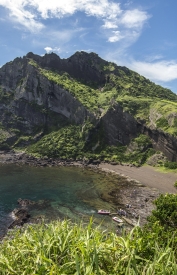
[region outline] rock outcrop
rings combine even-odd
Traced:
[[[114,104],[106,113],[101,119],[103,126],[105,135],[105,139],[108,145],[116,145],[119,143],[123,144],[121,145],[126,145],[130,143],[131,139],[135,138],[139,132],[138,125],[137,121],[128,113],[123,111],[123,109],[120,105],[116,104]]]
[[[145,134],[151,138],[153,146],[155,150],[163,152],[167,159],[171,161],[177,161],[177,139],[173,136],[172,136],[167,133],[163,133],[165,132],[156,129],[152,129],[148,127],[145,125],[140,125],[141,130],[143,134]]]
[[[29,63],[28,59],[31,54],[29,54],[25,57],[16,59],[12,62],[5,64],[0,70],[0,87],[1,91],[0,110],[1,121],[3,126],[7,129],[17,129],[26,134],[30,135],[41,131],[46,131],[51,129],[59,129],[69,123],[81,124],[88,118],[94,121],[94,115],[89,112],[69,91],[67,91],[60,86],[50,81],[44,76],[39,73],[36,68]],[[42,64],[45,63],[45,66],[49,65],[53,68],[55,68],[55,62],[53,62],[53,54],[43,59],[38,56],[32,55],[34,59],[40,60]]]
[[[15,208],[12,212],[13,217],[14,215],[14,220],[8,227],[8,229],[11,229],[15,227],[16,226],[22,226],[23,224],[28,222],[30,217],[30,215],[26,209],[18,208],[16,210]]]
[[[99,68],[109,64],[110,63],[100,58],[97,54],[93,53],[88,54],[88,53],[81,51],[82,52],[77,52],[69,58],[67,59],[60,59],[60,57],[53,53],[44,55],[45,56],[41,57],[32,53],[28,53],[26,57],[35,60],[40,66],[44,68],[49,69],[60,72],[66,72],[71,76],[80,81],[84,83],[87,83],[93,85],[97,85],[97,86],[105,84],[106,80],[106,76],[104,72]]]

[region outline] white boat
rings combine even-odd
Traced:
[[[123,220],[117,217],[112,217],[112,218],[115,222],[122,223],[123,223]]]

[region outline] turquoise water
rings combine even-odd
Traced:
[[[82,220],[87,222],[93,216],[96,223],[99,223],[104,217],[97,214],[97,210],[101,208],[115,210],[116,206],[102,198],[102,194],[106,194],[118,184],[117,180],[114,181],[108,176],[82,168],[72,167],[47,167],[43,168],[39,167],[20,166],[12,165],[4,165],[0,167],[0,236],[6,231],[7,226],[11,223],[12,219],[10,214],[13,209],[18,207],[17,201],[19,198],[32,200],[36,202],[42,202],[33,208],[30,213],[34,218],[39,217],[45,218],[50,220],[55,219],[61,219],[68,218],[76,222]],[[105,226],[110,226],[110,217],[105,217],[104,222]],[[46,203],[42,203],[44,199]]]

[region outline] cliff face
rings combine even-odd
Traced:
[[[130,98],[128,93],[135,98],[142,90],[142,85],[146,85],[147,90],[151,82],[124,67],[119,67],[102,59],[96,54],[92,53],[88,54],[84,52],[78,52],[67,59],[62,59],[55,54],[49,54],[42,57],[29,52],[24,58],[17,58],[13,61],[6,64],[0,69],[0,149],[4,148],[4,144],[13,145],[16,140],[21,136],[32,136],[35,141],[35,136],[39,137],[52,131],[60,129],[68,124],[83,125],[87,120],[95,126],[95,130],[100,121],[104,129],[103,134],[104,142],[109,145],[115,145],[119,144],[126,145],[141,132],[151,137],[154,149],[162,151],[170,160],[177,161],[177,139],[173,136],[157,129],[152,130],[147,124],[136,120],[131,113],[131,108],[136,108],[141,101],[137,103]],[[41,70],[49,71],[56,75],[62,76],[63,73],[67,73],[66,83],[70,79],[70,86],[67,88],[56,81],[47,77]],[[165,98],[170,100],[177,99],[171,91],[167,91]],[[162,97],[163,91],[160,90],[158,85],[158,97]],[[126,104],[130,110],[130,112],[125,111],[123,107]],[[136,85],[138,85],[141,80],[141,84],[135,92]],[[83,87],[88,88],[87,95],[85,92]],[[122,99],[123,95],[126,99],[123,103]],[[76,89],[78,83],[77,93],[73,93]],[[173,124],[177,123],[173,117]],[[95,146],[99,144],[97,140]],[[129,83],[129,79],[133,82]]]
[[[105,84],[106,80],[106,77],[102,69],[104,65],[108,65],[109,62],[106,61],[102,59],[96,54],[94,53],[88,54],[84,52],[76,52],[74,55],[67,59],[60,59],[60,57],[53,53],[49,55],[47,54],[42,57],[35,55],[32,53],[28,53],[26,57],[35,60],[41,67],[60,72],[66,72],[72,77],[73,77],[78,80],[88,84],[91,85],[95,85],[97,86]]]
[[[153,145],[153,146],[155,150],[163,152],[167,159],[171,161],[177,161],[177,139],[173,136],[169,135],[169,134],[159,130],[153,129],[150,128],[145,125],[141,125],[141,123],[139,126],[141,130],[142,133],[145,134],[151,138]]]
[[[35,67],[29,64],[28,59],[26,57],[22,59],[17,57],[12,63],[8,63],[0,69],[0,83],[1,91],[0,112],[2,125],[7,129],[18,129],[25,134],[32,134],[40,130],[45,130],[49,128],[59,128],[69,123],[81,124],[88,118],[94,121],[94,115],[89,112],[82,104],[67,91],[58,85],[50,81],[44,76],[39,73]]]
[[[118,105],[114,105],[110,110],[108,110],[106,114],[101,118],[102,122],[105,132],[105,138],[106,142],[110,145],[116,145],[119,143],[123,145],[126,145],[130,143],[131,139],[135,138],[139,132],[137,121],[128,113],[123,111],[122,107]]]

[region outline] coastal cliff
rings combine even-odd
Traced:
[[[114,63],[103,60],[96,53],[77,52],[65,60],[53,53],[40,56],[30,53],[22,58],[17,58],[13,61],[9,62],[0,68],[0,150],[7,150],[17,148],[22,148],[34,153],[38,142],[44,141],[43,147],[47,146],[46,139],[55,139],[55,145],[63,139],[62,147],[67,147],[71,136],[77,139],[77,146],[68,151],[76,150],[75,157],[85,157],[120,160],[122,152],[127,160],[133,144],[139,144],[134,147],[137,154],[143,153],[151,148],[163,152],[169,161],[177,161],[177,96],[169,90],[153,83],[147,79],[125,67],[118,66]],[[70,153],[62,155],[58,149],[57,157],[73,157]],[[145,159],[153,153],[151,149],[146,155]],[[142,134],[148,137],[149,141],[145,138],[138,138]],[[142,146],[142,140],[149,145]],[[49,154],[46,149],[45,154]]]

